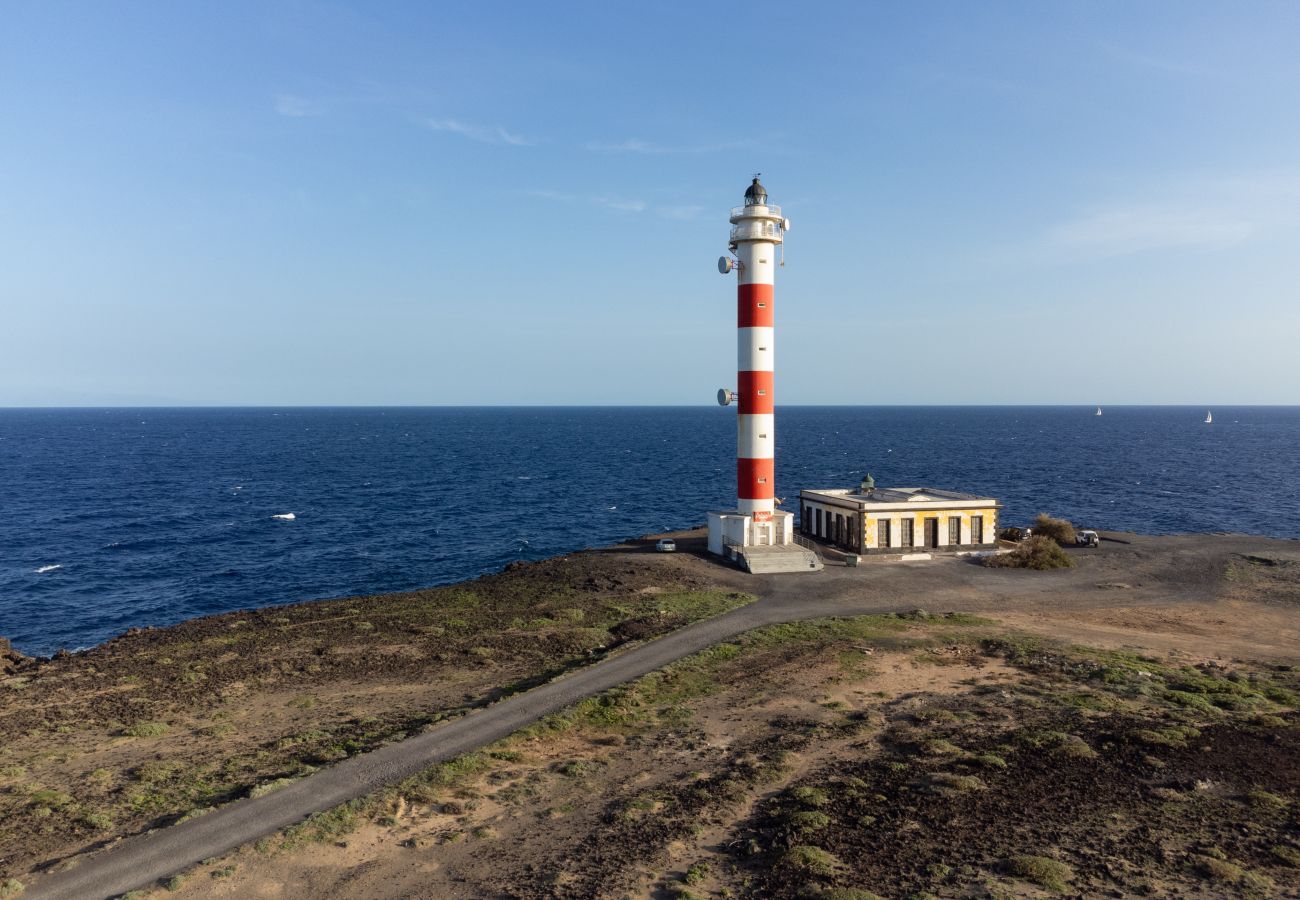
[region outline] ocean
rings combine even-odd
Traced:
[[[393,591],[452,582],[500,569],[513,560],[538,558],[703,523],[707,509],[728,507],[734,492],[735,411],[721,408],[491,408],[0,409],[0,633],[30,655],[89,646],[135,626],[164,625],[200,615],[309,599]],[[1220,407],[1207,426],[1204,408],[1176,407],[1077,407],[781,407],[777,419],[777,494],[796,510],[798,489],[855,485],[868,470],[881,486],[923,485],[989,494],[1004,502],[1003,524],[1023,524],[1043,510],[1085,526],[1142,532],[1233,531],[1300,539],[1300,407]]]

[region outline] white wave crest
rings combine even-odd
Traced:
[[[275,519],[286,520],[291,521],[296,519],[295,513],[290,512],[282,514],[274,514],[271,518]]]
[[[35,570],[35,574],[42,574],[62,568],[62,564],[54,564],[52,565],[42,566]]]

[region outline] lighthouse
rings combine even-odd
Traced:
[[[737,376],[735,389],[722,388],[718,393],[719,405],[737,407],[736,509],[709,512],[709,550],[737,560],[751,571],[799,571],[821,567],[817,557],[794,544],[793,514],[775,508],[775,331],[774,280],[778,254],[790,224],[778,206],[769,203],[767,192],[756,174],[744,194],[744,205],[730,210],[729,254],[719,258],[718,267],[722,275],[737,274]]]

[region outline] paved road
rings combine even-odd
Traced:
[[[1100,554],[1089,564],[1068,572],[1039,574],[1032,580],[950,559],[905,569],[895,566],[828,568],[825,572],[752,577],[711,568],[713,575],[761,597],[757,602],[618,653],[594,665],[421,734],[350,759],[262,797],[236,802],[188,822],[128,839],[100,853],[88,855],[69,868],[32,883],[23,898],[109,898],[146,885],[301,821],[306,817],[367,794],[437,763],[474,751],[575,702],[641,676],[716,643],[760,626],[822,616],[907,611],[923,605],[933,612],[998,608],[1027,609],[1041,607],[1047,597],[1087,585],[1107,571],[1106,554]],[[1099,591],[1084,602],[1092,606],[1133,605],[1135,601],[1170,602],[1166,578],[1163,591]],[[1168,557],[1163,562],[1175,576],[1181,567]],[[680,558],[674,564],[706,565]],[[1183,594],[1184,599],[1205,599]]]

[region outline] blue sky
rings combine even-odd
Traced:
[[[716,274],[732,207],[756,170],[793,222],[777,287],[777,394],[782,403],[1300,403],[1300,4],[1183,2],[829,3],[6,3],[0,46],[0,405],[175,404],[697,404],[734,381],[734,279]]]

